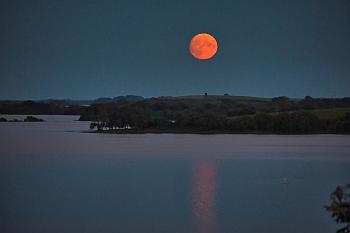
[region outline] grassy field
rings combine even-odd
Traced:
[[[346,113],[350,113],[350,107],[346,107],[348,108],[337,108],[327,109],[323,109],[307,110],[307,111],[312,113],[316,115],[320,118],[325,119],[336,119],[342,117],[344,117]]]

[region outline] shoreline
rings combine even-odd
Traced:
[[[130,129],[128,130],[91,130],[86,130],[81,132],[85,133],[108,134],[125,134],[123,135],[132,134],[182,134],[205,135],[223,135],[227,134],[236,135],[250,135],[248,134],[255,135],[350,135],[349,133],[329,132],[324,132],[320,131],[314,132],[292,132],[288,133],[284,132],[276,132],[270,131],[272,132],[258,131],[233,131],[211,130],[206,130],[208,131],[200,130],[170,130],[160,129],[138,130],[134,130]]]

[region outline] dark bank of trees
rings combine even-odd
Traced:
[[[342,99],[323,102],[319,100],[314,102],[308,98],[302,100],[294,101],[285,97],[269,100],[252,99],[244,101],[235,99],[204,96],[205,97],[197,99],[189,98],[174,98],[168,97],[147,99],[137,102],[130,103],[122,101],[115,103],[93,105],[82,112],[80,120],[92,120],[91,128],[101,131],[108,131],[123,132],[127,129],[137,132],[179,132],[248,133],[350,133],[350,111],[337,117],[328,118],[318,116],[311,110],[318,109],[328,109],[336,111],[340,107],[347,109],[350,105],[348,100]]]
[[[244,117],[228,121],[228,128],[234,131],[256,131],[267,132],[290,133],[350,133],[350,113],[345,116],[337,119],[321,119],[316,115],[312,113],[304,111],[298,111],[296,112],[287,113],[269,114],[259,113],[252,117]]]

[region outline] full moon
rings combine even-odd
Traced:
[[[194,36],[191,41],[189,47],[189,49],[192,55],[196,58],[202,60],[210,59],[211,58],[216,54],[218,47],[216,39],[212,36],[208,34],[204,33],[202,33]]]

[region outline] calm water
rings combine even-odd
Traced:
[[[86,232],[107,233],[111,232],[126,233],[227,233],[283,233],[335,232],[338,226],[333,223],[323,206],[329,202],[329,194],[336,186],[350,181],[350,137],[333,135],[294,136],[252,135],[175,135],[171,134],[151,135],[103,135],[78,132],[88,128],[89,123],[74,121],[78,117],[70,116],[40,116],[48,121],[41,123],[0,123],[0,232],[5,233],[17,232],[54,233],[73,233]],[[287,180],[287,184],[283,184],[283,180]]]

